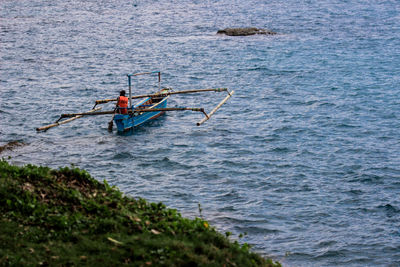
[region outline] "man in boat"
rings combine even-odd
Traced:
[[[128,97],[125,96],[126,93],[125,90],[121,90],[120,92],[120,96],[117,99],[117,103],[116,107],[117,109],[117,113],[122,114],[127,114],[128,101]]]

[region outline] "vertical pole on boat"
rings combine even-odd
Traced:
[[[132,110],[132,97],[131,82],[131,75],[128,74],[128,76],[127,74],[128,78],[129,94],[129,109]]]
[[[158,75],[158,77],[159,91],[161,91],[161,73],[159,70]]]

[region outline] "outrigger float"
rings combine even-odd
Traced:
[[[88,112],[65,114],[61,114],[60,118],[54,123],[41,127],[35,129],[39,132],[42,131],[46,131],[51,128],[63,124],[67,123],[84,116],[109,115],[114,115],[108,125],[108,130],[112,132],[113,126],[113,122],[115,122],[118,132],[125,132],[145,123],[160,116],[166,112],[173,111],[190,111],[201,112],[205,117],[196,123],[199,126],[209,119],[234,93],[234,90],[230,91],[226,88],[200,89],[196,90],[174,91],[169,88],[165,88],[161,89],[161,71],[154,71],[152,72],[145,72],[132,74],[128,74],[129,98],[129,103],[126,114],[119,114],[119,108],[118,107],[113,110],[107,111],[99,111],[102,107],[96,107],[97,105],[112,102],[116,102],[118,98],[112,99],[96,100],[93,108]],[[208,113],[205,112],[204,108],[180,107],[167,107],[167,101],[171,95],[182,94],[200,93],[203,92],[227,92],[228,95],[213,109]],[[138,95],[132,96],[132,78],[138,76],[148,74],[158,74],[158,81],[159,91],[152,94]],[[142,99],[137,103],[132,105],[132,99]],[[70,119],[63,120],[63,119],[68,118]]]

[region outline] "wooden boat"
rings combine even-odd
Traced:
[[[158,111],[156,109],[162,109],[167,107],[167,103],[169,95],[164,96],[170,90],[166,89],[162,89],[162,90],[156,93],[155,96],[146,98],[127,110],[134,110],[135,112],[128,114],[114,114],[114,121],[116,125],[119,132],[130,130],[131,128],[136,127],[150,120],[155,119],[165,113],[165,111]],[[156,110],[156,111],[146,112],[140,111],[135,111],[145,109]]]
[[[54,123],[35,129],[38,131],[46,131],[51,128],[59,125],[64,124],[84,116],[107,115],[113,115],[108,128],[111,132],[115,122],[118,132],[123,132],[143,124],[153,119],[157,118],[168,111],[195,111],[203,113],[206,116],[196,124],[199,126],[204,123],[233,95],[234,91],[229,92],[227,88],[221,88],[203,89],[180,91],[174,91],[169,88],[165,88],[161,89],[161,72],[157,71],[153,72],[145,72],[133,74],[128,74],[129,98],[128,96],[129,104],[126,114],[119,114],[118,108],[108,111],[98,111],[102,108],[96,108],[97,105],[117,101],[117,99],[112,99],[96,100],[94,106],[90,111],[81,113],[61,114],[60,118]],[[211,112],[206,113],[203,108],[179,107],[167,107],[168,100],[171,95],[184,94],[188,94],[204,92],[212,92],[222,92],[226,91],[228,94]],[[132,77],[146,74],[158,74],[158,79],[159,91],[152,94],[132,96]],[[142,99],[137,103],[132,105],[132,99]],[[69,119],[61,121],[65,118],[69,118]]]

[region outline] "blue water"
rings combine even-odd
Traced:
[[[241,232],[248,234],[239,241],[253,245],[253,250],[282,262],[284,266],[400,266],[400,260],[400,86],[400,1],[226,1],[129,1],[1,0],[0,5],[0,145],[16,139],[28,145],[1,154],[15,164],[33,163],[54,167],[74,165],[86,169],[99,180],[106,179],[127,194],[156,202],[161,201],[190,217],[200,216],[198,206],[200,202],[203,216],[222,232],[231,231],[235,240]],[[162,85],[177,90],[226,87],[237,92],[204,126],[197,127],[195,123],[203,117],[200,113],[170,113],[127,136],[107,132],[108,117],[83,118],[40,134],[34,129],[56,120],[61,113],[85,111],[93,107],[94,100],[115,97],[121,89],[127,89],[126,73],[162,70]],[[204,107],[208,111],[225,97],[225,93],[206,93],[201,95],[171,97],[170,106]],[[272,36],[229,37],[216,35],[218,28],[252,26],[270,29],[280,34]],[[156,77],[144,77],[134,81],[134,94],[153,93],[158,87]],[[106,105],[103,110],[111,109],[112,105]]]

